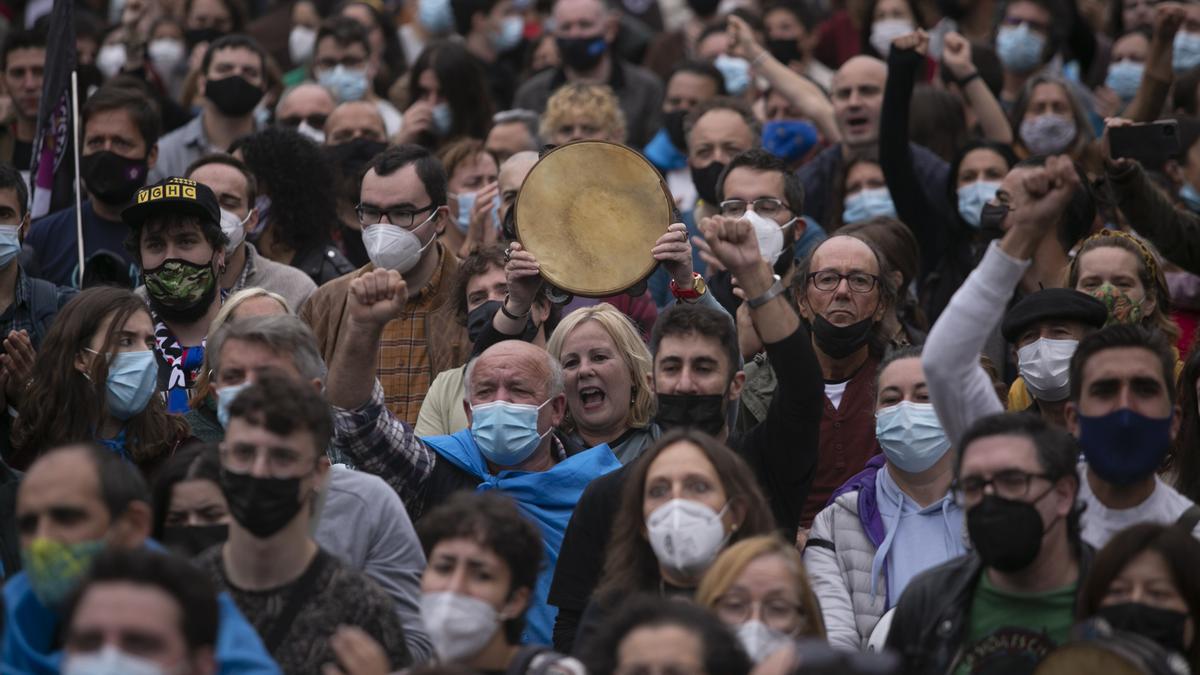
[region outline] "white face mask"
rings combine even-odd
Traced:
[[[221,208],[221,229],[229,241],[225,248],[227,256],[231,254],[245,241],[245,224],[250,216],[249,212],[245,218],[239,220],[236,214]]]
[[[758,241],[761,256],[773,266],[782,253],[784,244],[784,229],[792,226],[795,222],[795,217],[782,226],[774,220],[758,214],[751,209],[747,209],[743,219],[747,220],[753,227]]]
[[[1059,340],[1040,338],[1034,342],[1018,349],[1019,371],[1031,395],[1037,399],[1050,402],[1065,400],[1070,393],[1069,368],[1071,359],[1078,346],[1078,340]]]
[[[297,132],[313,141],[319,145],[323,145],[325,143],[326,137],[324,132],[309,125],[307,121],[301,121],[296,128]]]
[[[757,620],[750,620],[738,626],[736,633],[743,647],[754,663],[758,664],[784,646],[788,641],[788,637]]]
[[[168,671],[150,661],[124,653],[113,645],[106,645],[100,651],[68,656],[62,668],[63,675],[168,675],[172,672],[179,672],[178,666]]]
[[[183,41],[172,38],[160,38],[150,42],[148,46],[148,52],[150,59],[160,74],[168,75],[185,59],[186,51]]]
[[[892,18],[878,21],[873,23],[870,38],[871,45],[882,58],[886,59],[889,54],[893,40],[914,31],[913,23],[905,19]]]
[[[294,65],[301,65],[307,63],[311,58],[315,47],[317,31],[309,27],[296,25],[292,28],[288,38],[289,55]]]
[[[437,236],[431,236],[428,242],[423,245],[414,231],[420,229],[440,212],[435,209],[432,215],[411,231],[391,224],[380,223],[364,227],[362,234],[362,239],[370,260],[378,268],[395,270],[404,274],[416,266],[425,251],[435,240]]]
[[[654,510],[645,521],[651,546],[660,565],[687,578],[695,578],[704,572],[716,557],[728,539],[721,517],[726,508],[719,513],[702,503],[684,499],[673,499]]]
[[[119,74],[126,61],[126,50],[124,44],[108,44],[100,48],[95,60],[97,67],[106,79],[110,79]]]
[[[421,617],[432,642],[439,661],[445,663],[466,661],[477,654],[486,646],[500,626],[500,617],[495,609],[480,599],[451,592],[424,593],[421,600]]]

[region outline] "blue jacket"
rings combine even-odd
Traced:
[[[0,672],[4,675],[55,675],[59,673],[63,653],[58,638],[60,619],[56,612],[45,607],[33,593],[25,571],[11,577],[4,587],[5,615],[3,642],[0,651]],[[246,621],[228,594],[221,592],[218,597],[219,627],[215,656],[219,675],[280,675],[281,671],[266,650],[254,628]],[[147,545],[157,549],[158,545],[148,541]]]
[[[578,500],[589,481],[621,467],[620,463],[605,443],[568,457],[544,472],[501,471],[497,474],[490,473],[469,429],[448,436],[428,437],[421,439],[437,452],[440,457],[481,480],[476,490],[498,490],[514,500],[522,514],[538,526],[542,536],[545,557],[526,616],[526,629],[521,641],[534,644],[551,644],[553,626],[557,610],[546,602],[565,530]]]

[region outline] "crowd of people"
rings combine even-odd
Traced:
[[[0,4],[0,573],[4,580],[0,672],[25,674],[632,675],[931,674],[1200,671],[1200,34],[1200,1],[1121,0],[116,0],[75,3],[71,27],[53,24],[68,0]],[[674,212],[639,256],[650,276],[604,298],[573,296],[547,280],[546,245],[522,240],[518,201],[541,159],[580,140],[630,147],[658,173]],[[592,175],[555,177],[579,222],[554,223],[568,240],[581,222],[624,239],[657,208],[589,189],[617,170],[597,165]],[[52,65],[66,57],[78,75],[78,162],[45,152]],[[51,159],[63,176],[80,175],[78,207],[41,181]],[[575,264],[617,272],[614,251],[592,250]]]

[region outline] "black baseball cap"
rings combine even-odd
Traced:
[[[196,215],[203,222],[209,222],[219,225],[221,217],[219,204],[212,190],[205,185],[189,179],[177,177],[169,177],[152,185],[141,188],[136,193],[133,204],[122,211],[122,220],[131,227],[140,227],[147,218],[164,213]]]
[[[1019,301],[1005,314],[1001,326],[1002,335],[1007,342],[1015,343],[1024,329],[1034,323],[1047,320],[1074,320],[1098,329],[1104,326],[1108,318],[1107,308],[1103,303],[1090,295],[1070,288],[1050,288],[1041,290],[1026,296]]]

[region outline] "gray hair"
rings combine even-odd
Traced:
[[[221,367],[220,356],[223,345],[229,340],[235,339],[260,344],[282,354],[289,356],[303,378],[325,380],[326,367],[317,345],[316,338],[307,324],[294,315],[248,317],[225,325],[207,342],[206,351],[215,381]]]
[[[511,109],[497,112],[493,115],[492,122],[493,126],[512,123],[520,123],[525,126],[533,142],[533,146],[529,150],[536,151],[541,147],[542,143],[539,133],[540,115],[532,110],[522,109]]]
[[[547,351],[541,350],[546,360],[546,365],[549,371],[547,400],[554,398],[563,392],[565,388],[565,380],[561,365],[557,359]],[[464,386],[463,394],[464,400],[470,402],[471,382],[474,368],[480,357],[476,356],[466,364],[463,378]]]

